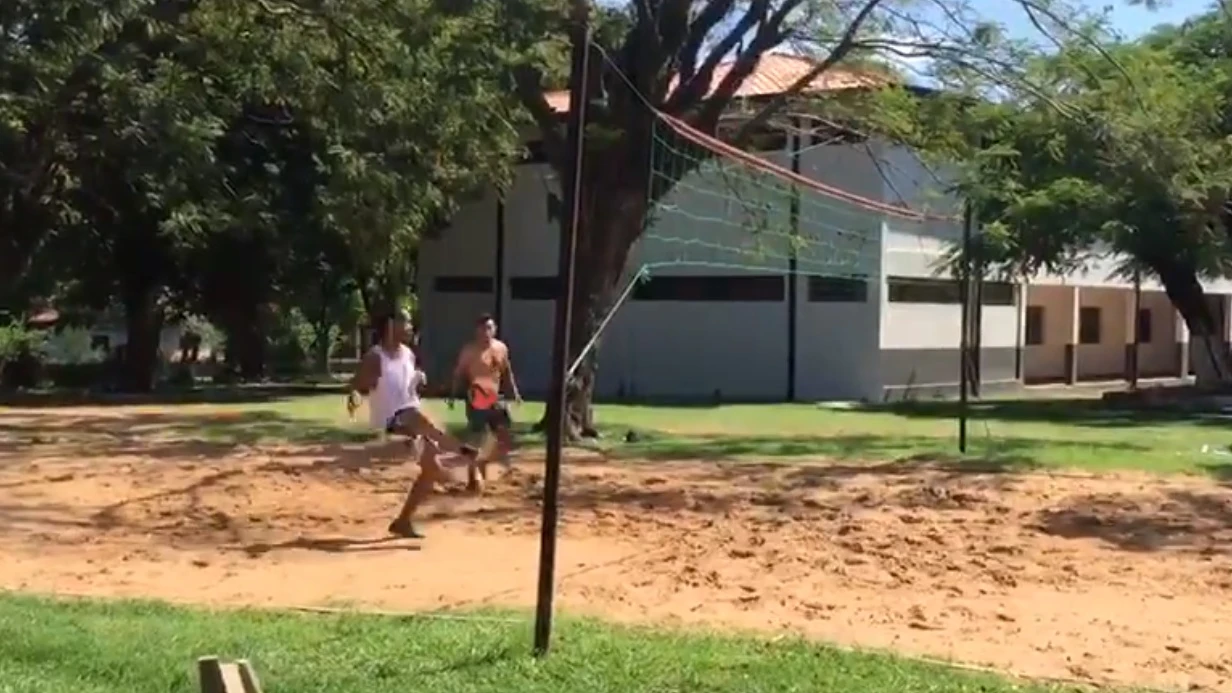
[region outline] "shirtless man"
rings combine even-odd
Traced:
[[[413,514],[432,491],[433,484],[444,479],[446,475],[437,457],[440,450],[467,457],[472,467],[478,451],[472,446],[465,445],[442,429],[423,412],[418,389],[424,382],[423,373],[417,368],[415,356],[406,343],[411,333],[410,318],[400,310],[374,320],[378,342],[363,358],[350,381],[347,399],[347,411],[352,417],[359,404],[357,395],[368,396],[370,426],[389,434],[400,434],[424,439],[419,460],[420,473],[411,487],[399,513],[389,526],[389,533],[408,538],[424,538],[413,525]]]
[[[454,372],[450,401],[451,405],[460,384],[465,383],[468,389],[466,400],[466,416],[469,429],[474,433],[492,432],[498,442],[494,458],[505,463],[513,445],[510,410],[500,399],[502,382],[507,380],[516,403],[521,403],[521,398],[512,369],[508,346],[496,338],[496,323],[490,314],[481,314],[476,322],[474,339],[461,348]],[[471,467],[468,474],[468,489],[474,492],[481,491],[486,477],[487,459]]]

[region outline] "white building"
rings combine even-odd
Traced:
[[[830,196],[800,187],[799,214],[792,215],[791,186],[765,189],[755,202],[730,186],[714,170],[704,166],[684,177],[663,202],[629,261],[629,274],[650,263],[652,276],[619,308],[603,336],[597,389],[600,397],[698,399],[741,401],[881,400],[953,394],[958,386],[961,309],[957,284],[939,271],[943,256],[961,236],[959,221],[912,221],[847,205]],[[420,252],[421,350],[435,382],[442,382],[480,312],[493,313],[510,348],[523,392],[544,392],[549,383],[559,225],[549,214],[549,193],[560,191],[548,164],[529,157],[504,195],[493,192],[461,210],[438,240],[425,240]],[[1185,375],[1192,372],[1184,326],[1157,285],[1143,281],[1137,307],[1142,344],[1133,346],[1135,291],[1128,283],[1111,277],[1112,261],[1081,276],[1036,278],[1030,285],[985,282],[980,324],[980,378],[984,393],[1033,383],[1129,378],[1136,358],[1141,377]],[[757,155],[810,179],[867,198],[957,218],[959,205],[938,195],[936,176],[907,149],[874,142],[818,145],[795,133],[778,138]],[[797,58],[773,56],[764,60],[760,78],[751,80],[744,95],[754,99],[794,80],[779,73],[808,68]],[[1228,342],[1232,283],[1208,285]],[[797,272],[790,271],[791,241],[778,228],[825,239],[825,247],[799,250]],[[750,209],[761,215],[757,230],[750,230]]]

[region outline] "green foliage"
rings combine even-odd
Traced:
[[[505,85],[512,53],[498,42],[497,12],[490,3],[444,10],[424,0],[307,3],[296,0],[127,0],[100,5],[79,0],[13,0],[0,13],[0,119],[0,300],[17,307],[36,297],[54,299],[58,307],[95,312],[117,301],[133,316],[130,360],[153,359],[158,322],[184,311],[206,315],[231,336],[266,329],[262,316],[275,297],[311,316],[326,335],[337,320],[353,320],[354,290],[403,299],[413,281],[412,262],[422,233],[442,226],[461,202],[482,188],[507,182],[519,149],[516,104]],[[259,348],[267,336],[230,340],[236,354]],[[148,367],[130,372],[147,383]]]
[[[1170,51],[1149,45],[1125,44],[1098,51],[1077,45],[1034,63],[1031,73],[1052,86],[1053,96],[981,106],[947,114],[953,118],[943,127],[939,118],[930,119],[934,129],[963,135],[970,144],[941,143],[940,148],[963,159],[964,173],[960,188],[971,200],[984,228],[979,250],[990,267],[1008,274],[1031,274],[1040,270],[1067,271],[1083,264],[1093,250],[1110,249],[1132,258],[1129,267],[1146,267],[1164,275],[1176,265],[1205,276],[1223,276],[1229,272],[1228,237],[1222,222],[1222,203],[1232,185],[1232,150],[1222,124],[1229,74],[1208,65],[1185,64]]]
[[[189,313],[182,321],[181,326],[184,333],[196,335],[200,340],[200,350],[205,351],[216,352],[223,349],[225,345],[225,338],[221,331],[204,317]]]
[[[46,338],[39,353],[47,363],[75,365],[101,363],[107,356],[103,350],[93,345],[91,332],[87,329],[78,327],[65,327]]]
[[[46,340],[46,334],[42,331],[29,329],[20,321],[15,321],[5,325],[0,325],[0,371],[7,364],[16,360],[21,357],[41,353]]]

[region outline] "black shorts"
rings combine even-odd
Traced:
[[[413,431],[409,430],[406,425],[402,420],[402,415],[408,412],[414,412],[418,413],[418,408],[414,407],[406,407],[396,410],[387,420],[385,426],[385,433],[411,436],[418,435]]]
[[[466,416],[468,428],[471,432],[476,432],[506,430],[511,427],[511,416],[507,405],[502,401],[498,402],[488,409],[475,409],[468,400],[466,404]]]

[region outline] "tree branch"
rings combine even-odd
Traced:
[[[707,37],[717,24],[730,14],[735,6],[735,0],[711,0],[689,26],[687,32],[687,36],[679,52],[680,62],[678,69],[679,79],[682,84],[690,80],[695,76],[697,61],[702,47]]]
[[[751,119],[742,126],[734,138],[737,145],[762,126],[774,113],[783,108],[790,98],[794,97],[828,70],[846,58],[858,44],[857,35],[863,26],[883,0],[866,0],[864,5],[849,24],[830,53],[812,69],[798,79],[786,90],[776,95]]]
[[[745,36],[756,27],[758,39],[764,34],[769,23],[765,17],[770,11],[770,0],[751,0],[740,19],[711,50],[699,69],[688,79],[682,70],[677,88],[664,105],[666,111],[676,113],[689,109],[708,96],[713,85],[714,73],[720,63]],[[682,58],[682,67],[688,63],[696,61],[696,54],[709,29],[702,32],[697,24],[702,18],[695,21],[692,33],[700,35],[700,40],[692,55],[685,54]],[[753,70],[763,51],[751,49],[744,54],[750,56],[745,77]],[[727,76],[740,69],[745,61],[742,55]],[[797,5],[804,0],[787,0],[783,6],[788,7]],[[742,76],[732,87],[726,97],[744,80]],[[720,18],[706,17],[707,21],[713,20],[717,23]],[[721,3],[725,0],[712,0],[713,3]]]
[[[541,134],[545,154],[554,167],[560,167],[565,161],[566,144],[558,116],[548,103],[542,80],[542,74],[535,68],[528,66],[522,66],[514,69],[514,79],[516,91],[519,99],[535,121]]]

